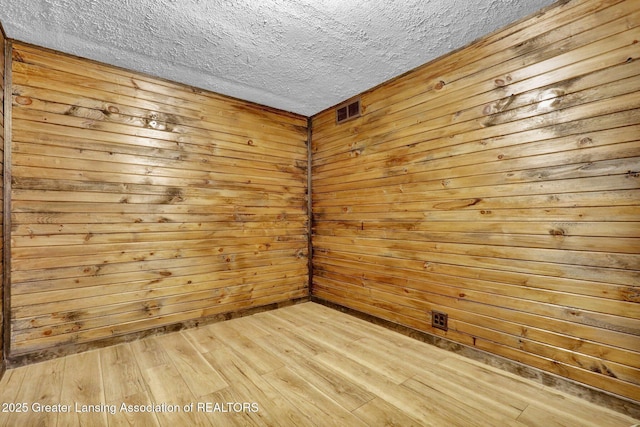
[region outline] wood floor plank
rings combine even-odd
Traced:
[[[489,387],[494,399],[505,402],[509,401],[513,404],[523,408],[523,414],[532,403],[545,408],[559,422],[564,419],[571,421],[579,418],[579,425],[589,425],[596,420],[594,427],[602,425],[623,426],[630,425],[639,422],[613,411],[591,404],[586,401],[530,381],[524,378],[478,362],[455,355],[453,357],[440,362],[439,366],[448,368],[447,375],[458,375],[462,381],[473,382],[475,386],[482,384]],[[545,425],[542,419],[533,425]],[[528,410],[533,413],[533,408]]]
[[[308,425],[306,418],[298,409],[288,403],[283,396],[249,365],[240,358],[227,346],[222,345],[204,356],[214,368],[219,370],[227,381],[232,384],[240,402],[257,402],[259,409],[256,415],[267,425],[289,427]]]
[[[232,327],[232,321],[228,324],[222,323],[212,325],[211,329],[213,329],[216,336],[226,345],[232,349],[235,353],[260,374],[267,373],[281,368],[285,365],[276,357],[257,344],[238,330]]]
[[[559,422],[570,423],[573,419],[573,425],[579,425],[587,427],[601,427],[632,426],[640,424],[638,420],[633,420],[621,414],[608,409],[595,406],[584,400],[543,387],[544,394],[536,401],[532,402],[518,419],[520,421],[530,418],[530,414],[527,414],[527,409],[533,412],[532,406],[540,408],[553,416]],[[536,419],[533,421],[527,421],[533,425],[540,425],[541,421]]]
[[[327,307],[316,304],[311,304],[309,308],[311,312],[316,313],[321,316],[326,327],[334,333],[345,335],[354,340],[351,342],[360,342],[364,340],[373,346],[379,345],[386,346],[390,344],[396,347],[402,348],[403,358],[404,363],[412,364],[419,368],[423,366],[445,359],[450,353],[434,346],[426,346],[422,343],[416,340],[385,328],[380,327],[364,320],[351,316],[342,316],[338,318],[332,317],[331,313],[335,311]],[[389,352],[383,348],[383,358]],[[344,345],[351,345],[349,342]]]
[[[107,375],[103,375],[105,398],[107,402],[113,401],[118,402],[130,396],[146,392],[146,388],[140,377],[140,372],[133,352],[130,344],[125,343],[119,345],[108,347],[100,351],[100,356],[103,372]]]
[[[440,426],[445,425],[465,427],[470,425],[470,420],[468,416],[454,412],[443,414],[438,401],[430,396],[425,400],[422,395],[407,388],[397,384],[367,367],[362,365],[351,359],[336,352],[329,352],[318,355],[315,359],[348,377],[354,382],[372,392],[409,415],[420,420],[427,426]]]
[[[212,393],[228,386],[228,385],[217,371],[199,354],[182,333],[178,333],[154,338],[161,347],[167,352],[173,363],[193,394],[197,398]]]
[[[107,415],[110,409],[105,408],[101,366],[99,352],[95,351],[91,351],[68,356],[64,360],[65,364],[60,399],[60,403],[74,406],[70,412],[58,414],[57,426],[96,426],[107,425]]]
[[[12,369],[7,371],[0,382],[0,401],[4,405],[14,404],[18,402],[17,396],[20,390],[28,369],[28,367],[20,367],[22,368]],[[4,407],[2,414],[0,417],[0,427],[12,426],[8,423],[11,415],[11,408]]]
[[[498,425],[505,426],[524,427],[521,423],[514,418],[519,415],[520,411],[512,412],[505,410],[505,407],[498,402],[493,401],[488,404],[480,396],[479,400],[474,394],[466,394],[456,393],[446,387],[447,383],[436,377],[439,381],[434,385],[429,379],[423,380],[416,377],[404,382],[403,386],[411,390],[428,399],[430,398],[437,401],[439,405],[453,411],[462,419],[466,418],[469,426],[483,426],[490,427]]]
[[[254,339],[268,335],[270,334],[269,329],[264,323],[259,321],[252,316],[248,316],[235,319],[229,322],[229,326],[238,331],[241,331],[242,335],[246,336],[247,338]]]
[[[332,348],[342,348],[361,338],[361,336],[350,334],[352,335],[345,335],[329,329],[322,325],[317,324],[300,328],[300,332],[312,337],[317,342]]]
[[[298,311],[298,305],[293,305],[295,306],[285,307],[279,310],[278,311],[278,317],[284,321],[289,323],[291,327],[296,328],[313,325],[316,323],[316,319],[312,317],[311,313],[307,313],[307,315],[301,315]],[[305,306],[308,304],[300,304]]]
[[[204,426],[209,427],[211,425],[205,416],[196,412],[185,412],[183,408],[196,400],[186,383],[181,376],[177,368],[171,364],[166,364],[142,369],[142,375],[149,388],[154,407],[160,405],[156,413],[161,426],[174,427],[179,425]]]
[[[356,425],[379,426],[548,426],[629,427],[640,421],[532,381],[410,338],[376,325],[315,303],[304,303],[246,317],[154,337],[9,370],[0,382],[0,403],[44,403],[54,405],[71,405],[71,413],[10,413],[0,412],[0,427],[37,425],[66,427],[76,425],[101,426],[281,426]],[[86,413],[76,411],[75,404],[101,406],[102,410]],[[152,405],[149,410],[141,411],[139,405]],[[138,411],[121,410],[127,408],[138,405]]]
[[[158,366],[166,365],[171,363],[169,356],[167,354],[157,341],[153,339],[142,339],[144,340],[135,341],[130,344],[135,354],[140,370]]]
[[[154,409],[160,409],[154,412],[161,426],[174,427],[178,425],[210,426],[208,419],[202,414],[194,412],[187,413],[183,411],[184,406],[194,403],[196,399],[169,355],[162,345],[162,341],[152,337],[131,343],[135,353],[137,363],[144,381]],[[164,335],[165,338],[173,338],[177,333]],[[161,408],[155,408],[158,404]]]
[[[132,413],[120,410],[122,404],[129,405],[148,405],[152,403],[138,366],[135,354],[130,344],[126,343],[106,348],[100,351],[104,385],[105,403],[118,406],[118,411],[109,417],[109,426],[145,426],[154,427],[160,425],[156,415],[150,412]]]
[[[263,324],[268,324],[270,332],[274,330],[281,331],[292,331],[297,330],[300,325],[296,325],[285,319],[279,314],[281,309],[277,311],[278,315],[274,315],[274,312],[269,311],[258,313],[253,316],[252,317],[259,321]]]
[[[275,316],[266,318],[272,328],[271,335],[257,339],[260,344],[269,348],[274,352],[278,353],[282,356],[283,351],[287,348],[286,344],[290,342],[296,353],[300,353],[309,358],[326,351],[331,348],[320,341],[316,340],[314,336],[307,334],[304,329],[297,330],[297,329],[290,330],[290,329],[281,328]],[[269,341],[270,338],[276,341]]]
[[[552,427],[563,426],[571,427],[577,425],[587,427],[607,427],[628,426],[633,427],[637,425],[637,421],[632,421],[620,414],[600,408],[598,408],[597,414],[584,402],[570,402],[574,399],[570,398],[563,405],[550,407],[543,403],[534,402],[529,405],[517,419],[528,426],[532,426],[543,425]],[[565,408],[566,412],[561,414],[559,413],[561,408]]]
[[[215,335],[215,331],[212,327],[212,325],[203,325],[203,326],[196,328],[186,330],[183,332],[185,336],[196,349],[198,352],[203,354],[214,350],[223,344],[221,339]]]
[[[376,341],[364,338],[353,342],[343,348],[343,354],[350,358],[399,384],[410,378],[425,367],[419,368],[414,365],[405,363],[398,363],[397,355],[388,353],[388,347]],[[423,359],[425,364],[429,363],[428,359]]]
[[[64,359],[58,359],[35,364],[28,370],[27,377],[34,376],[41,378],[40,382],[24,381],[15,400],[15,403],[27,404],[28,408],[26,413],[11,413],[7,418],[7,426],[22,425],[32,425],[37,426],[56,425],[58,416],[57,412],[49,411],[45,405],[51,405],[56,406],[60,403],[67,408],[71,402],[62,403],[60,396],[65,363]]]
[[[277,425],[272,418],[269,422],[259,416],[259,407],[252,402],[245,402],[240,394],[231,386],[223,389],[203,397],[197,404],[197,410],[206,413],[213,426],[236,426],[240,427],[251,426],[262,426]],[[227,402],[234,402],[234,405],[227,405]],[[253,409],[258,409],[255,413]],[[234,409],[236,407],[241,409]]]
[[[280,392],[280,393],[304,414],[313,423],[318,426],[332,426],[341,427],[343,426],[366,427],[366,424],[347,410],[339,405],[331,398],[313,386],[302,377],[298,375],[288,368],[284,367],[263,376]]]
[[[352,412],[371,427],[422,427],[424,423],[411,417],[399,409],[380,398],[376,398]]]
[[[375,395],[354,384],[342,375],[313,360],[313,356],[320,353],[311,354],[305,352],[305,345],[300,345],[299,337],[289,337],[282,333],[266,336],[258,340],[259,344],[268,349],[282,359],[291,371],[305,378],[305,380],[340,404],[349,411],[353,411],[375,398]]]
[[[521,412],[526,408],[530,401],[527,397],[532,396],[540,392],[541,386],[537,384],[526,381],[522,381],[522,378],[512,377],[507,375],[493,376],[493,372],[490,367],[476,365],[456,357],[451,357],[437,364],[437,369],[440,374],[440,376],[462,384],[466,384],[468,389],[491,396],[495,400],[507,406],[515,408]],[[419,376],[423,376],[422,372]]]

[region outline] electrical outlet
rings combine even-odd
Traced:
[[[448,316],[446,313],[437,311],[432,311],[432,326],[435,328],[440,329],[446,331],[448,330]]]

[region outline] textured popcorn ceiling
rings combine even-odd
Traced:
[[[0,0],[0,18],[8,37],[199,87],[220,93],[306,115],[311,115],[470,42],[479,37],[552,4],[552,0],[182,0]]]

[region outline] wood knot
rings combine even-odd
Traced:
[[[501,87],[506,85],[506,83],[504,79],[495,79],[494,82],[497,87]]]
[[[23,62],[24,64],[25,60],[24,59],[18,51],[14,49],[12,52],[12,57],[13,61],[18,62]]]
[[[184,197],[182,189],[175,187],[169,187],[166,191],[165,198],[163,201],[164,204],[171,204],[183,202],[185,200]]]
[[[439,90],[443,88],[446,83],[444,81],[440,80],[434,85],[434,89]]]
[[[119,113],[119,109],[117,107],[113,106],[108,106],[107,109],[108,112],[113,114],[118,113]]]
[[[28,97],[21,96],[17,96],[15,99],[16,103],[20,105],[31,105],[32,103],[32,99]]]
[[[483,199],[477,198],[472,199],[465,199],[439,203],[434,205],[434,208],[447,210],[460,209],[468,207],[473,206],[480,202]]]
[[[588,137],[584,137],[579,140],[579,146],[590,145],[594,142],[593,141],[592,139]]]
[[[249,146],[254,146],[254,141],[252,140],[248,140],[247,143]]]
[[[609,369],[606,365],[602,364],[601,366],[595,365],[594,365],[588,368],[593,372],[601,374],[606,375],[613,378],[617,378],[616,374]]]
[[[549,234],[553,236],[564,236],[566,235],[566,231],[564,229],[560,228],[554,228],[550,230],[549,229]]]
[[[503,156],[505,155],[501,154],[496,157],[501,160],[505,157]]]

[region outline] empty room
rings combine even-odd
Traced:
[[[0,427],[61,426],[559,426],[628,427],[640,425],[640,0],[274,0],[235,2],[224,0],[0,0],[0,186],[0,308]]]

